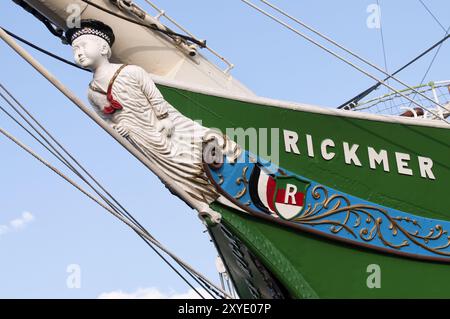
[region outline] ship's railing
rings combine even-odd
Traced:
[[[353,110],[358,111],[362,111],[379,114],[400,115],[407,113],[415,117],[432,118],[436,117],[425,110],[425,109],[429,110],[443,118],[450,116],[450,80],[448,81],[442,81],[432,82],[414,87],[411,89],[407,89],[399,91],[402,94],[409,97],[425,107],[422,111],[418,110],[417,107],[398,93],[391,93],[371,99],[361,100]],[[446,108],[444,109],[440,107],[416,93],[415,90],[427,96]]]
[[[156,11],[156,16],[151,15],[145,10],[139,7],[131,0],[115,0],[114,2],[118,4],[120,8],[133,8],[131,7],[137,8],[146,14],[147,14],[163,25],[165,25],[160,21],[163,17],[179,30],[185,34],[195,39],[199,39],[174,19],[167,14],[166,11],[160,8],[151,1],[149,0],[142,0],[150,6]],[[223,56],[209,46],[205,45],[204,49],[208,50],[210,53],[224,63],[226,67],[223,71],[224,73],[229,74],[231,70],[236,66],[233,64]],[[120,5],[121,2],[126,2],[127,6]]]

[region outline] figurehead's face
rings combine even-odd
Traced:
[[[100,65],[109,59],[111,54],[111,50],[107,42],[103,39],[97,36],[91,35],[82,35],[75,39],[72,44],[75,62],[80,66],[87,69],[94,70]]]

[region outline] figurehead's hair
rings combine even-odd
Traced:
[[[65,34],[68,43],[72,44],[75,39],[83,35],[92,35],[97,36],[101,38],[107,42],[110,47],[114,44],[115,38],[113,30],[107,25],[100,21],[92,19],[82,19],[80,23],[80,28],[72,28],[67,30]]]

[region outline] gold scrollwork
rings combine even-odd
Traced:
[[[242,176],[236,179],[236,183],[239,187],[241,185],[244,187],[233,197],[237,200],[241,198],[246,194],[248,190],[248,186],[249,182],[247,178],[248,166],[245,166],[242,171]]]
[[[224,176],[222,174],[218,174],[219,179],[218,184],[218,185],[222,185],[224,182]]]
[[[308,204],[301,215],[292,220],[294,222],[311,225],[330,225],[330,231],[335,234],[339,233],[344,229],[354,237],[369,242],[378,237],[384,245],[396,249],[400,249],[405,246],[416,245],[430,252],[441,255],[450,256],[450,252],[442,251],[450,246],[450,237],[447,230],[444,230],[442,226],[438,224],[429,230],[427,234],[422,233],[422,227],[418,221],[408,217],[391,217],[384,209],[377,207],[363,204],[355,205],[351,205],[349,199],[342,195],[335,194],[330,197],[326,188],[318,184],[311,191],[312,197],[317,201],[314,205]],[[395,243],[391,240],[387,240],[383,232],[388,230],[393,237],[403,234],[404,238],[401,242]],[[401,222],[409,223],[418,228],[415,232],[411,232],[407,230],[400,225]],[[442,239],[447,234],[447,242],[440,246],[430,247],[430,243],[435,242]],[[334,220],[330,218],[342,213],[345,213],[342,220]],[[357,235],[355,232],[356,228],[361,227]],[[375,216],[374,212],[382,215],[380,216]],[[350,223],[352,215],[354,221]],[[387,227],[383,228],[387,223]]]

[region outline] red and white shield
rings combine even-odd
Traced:
[[[283,184],[277,189],[274,202],[275,209],[278,214],[285,219],[292,219],[301,212],[304,206],[304,202],[305,196],[304,189],[299,190],[297,184],[292,183]]]
[[[250,193],[253,201],[256,206],[275,217],[280,217],[284,219],[289,220],[300,214],[303,209],[305,202],[306,191],[310,183],[294,176],[278,176],[268,174],[263,168],[256,166],[250,180]]]

